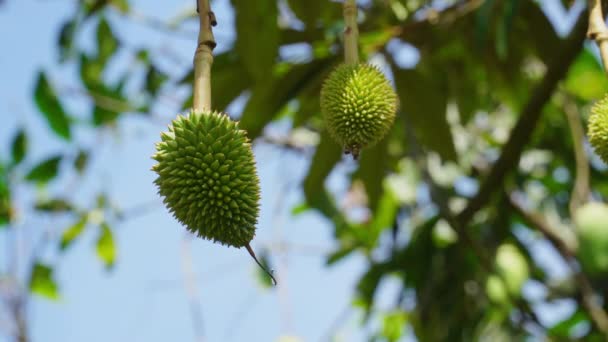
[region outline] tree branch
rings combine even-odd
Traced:
[[[571,99],[567,98],[564,101],[564,111],[566,115],[571,132],[574,150],[576,166],[576,170],[575,181],[570,200],[569,207],[571,217],[574,217],[574,214],[577,208],[583,204],[589,199],[590,191],[589,186],[590,172],[588,159],[584,149],[584,129],[582,125],[578,109]]]
[[[505,145],[500,156],[481,185],[477,195],[470,200],[468,206],[456,217],[459,224],[466,227],[474,214],[485,206],[491,198],[492,193],[501,188],[502,184],[508,173],[515,169],[526,144],[529,140],[541,116],[543,107],[549,101],[559,82],[566,74],[571,64],[582,49],[587,25],[587,14],[581,14],[576,24],[563,45],[561,52],[556,55],[549,65],[547,73],[541,82],[534,90],[531,97],[522,112],[518,121],[512,130],[509,139]]]
[[[358,32],[357,19],[358,9],[356,4],[356,0],[345,0],[343,6],[343,14],[345,22],[344,43],[345,63],[350,64],[358,64],[359,60],[358,51]]]
[[[589,20],[589,24],[587,34],[588,38],[595,41],[600,51],[600,54],[605,73],[608,73],[608,29],[606,26],[602,9],[602,0],[588,0]]]
[[[573,274],[582,296],[582,303],[589,315],[594,326],[608,338],[608,315],[597,302],[595,293],[588,278],[579,268],[575,262],[576,258],[573,250],[556,234],[554,229],[546,222],[542,215],[528,211],[516,201],[515,197],[507,195],[509,199],[509,203],[515,211],[519,214],[529,227],[535,228],[543,234],[555,248],[569,266]]]

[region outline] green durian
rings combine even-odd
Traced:
[[[394,121],[397,107],[397,96],[389,81],[378,68],[369,64],[340,64],[328,77],[322,86],[320,99],[321,109],[324,116],[329,133],[344,149],[346,153],[351,153],[357,158],[360,149],[373,145],[382,139],[389,131]]]
[[[592,107],[588,122],[588,133],[589,141],[597,155],[606,163],[608,163],[608,96],[605,96],[604,98],[595,103]]]
[[[249,247],[249,242],[254,238],[259,211],[260,187],[253,153],[245,131],[238,128],[238,124],[224,114],[215,112],[192,112],[185,116],[179,115],[170,125],[167,132],[161,134],[161,142],[156,145],[157,151],[153,157],[158,163],[151,168],[158,174],[155,182],[166,206],[176,219],[191,232],[205,239],[236,247]]]

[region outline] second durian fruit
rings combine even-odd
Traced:
[[[328,77],[322,86],[320,102],[322,111],[329,132],[332,136],[344,149],[346,153],[351,153],[356,157],[361,149],[373,145],[382,139],[389,131],[394,121],[397,107],[397,96],[389,81],[377,67],[367,64],[341,64]]]
[[[598,156],[606,163],[608,163],[608,95],[607,95],[592,106],[588,122],[588,132],[589,142]]]
[[[158,176],[155,182],[166,206],[173,214],[178,221],[200,237],[234,247],[248,247],[249,242],[253,239],[259,211],[260,188],[253,153],[245,131],[238,128],[238,124],[224,114],[215,112],[192,112],[185,116],[178,116],[169,127],[168,131],[161,134],[161,142],[157,144],[157,151],[153,158],[158,162],[153,168]]]

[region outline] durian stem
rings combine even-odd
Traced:
[[[589,21],[587,35],[588,38],[595,41],[599,49],[604,70],[608,75],[608,29],[606,26],[602,9],[602,0],[588,0],[589,14]]]
[[[245,245],[245,246],[250,255],[258,265],[272,280],[274,285],[276,286],[277,284],[277,282],[272,273],[267,270],[258,260],[255,254],[255,253],[251,247],[250,244]]]
[[[215,25],[215,18],[213,13],[210,8],[209,0],[197,0],[197,9],[199,13],[200,26],[199,31],[197,48],[194,57],[194,72],[193,95],[193,110],[198,112],[211,111],[211,68],[213,61],[213,50],[216,44],[212,30],[212,25]]]
[[[359,63],[358,46],[358,35],[359,37],[357,22],[357,16],[358,12],[356,0],[345,0],[343,6],[343,14],[345,23],[344,40],[344,45],[345,63],[354,65]]]

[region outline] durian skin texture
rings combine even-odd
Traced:
[[[176,219],[190,231],[205,239],[236,247],[246,246],[254,237],[259,209],[260,187],[253,153],[245,131],[238,128],[238,124],[224,114],[215,112],[201,113],[191,112],[186,116],[179,115],[169,127],[168,131],[161,134],[161,142],[157,144],[157,152],[153,157],[158,163],[152,168],[158,176],[155,182],[166,206]]]
[[[588,135],[590,144],[592,145],[595,151],[605,163],[608,163],[608,94],[604,98],[595,103],[592,107],[588,122]]]
[[[331,73],[323,84],[320,101],[321,107],[329,133],[348,152],[357,152],[359,149],[373,145],[382,139],[389,131],[394,121],[397,107],[397,97],[393,88],[385,76],[377,67],[362,63],[357,65],[341,64]]]

